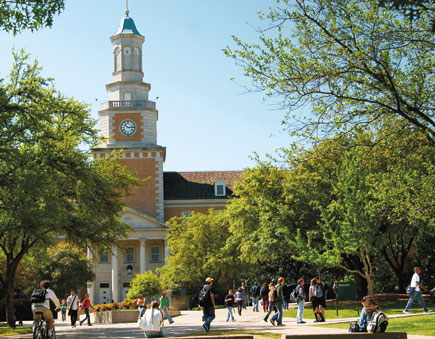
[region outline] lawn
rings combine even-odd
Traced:
[[[257,331],[227,330],[213,330],[211,334],[215,336],[218,335],[239,335],[237,334],[253,335],[255,339],[279,339],[281,338],[281,334],[277,334],[261,332]],[[203,331],[201,332],[197,332],[186,335],[183,335],[183,337],[202,336],[206,335]]]
[[[427,315],[415,316],[410,317],[390,318],[389,323],[387,330],[389,332],[405,332],[412,335],[428,335],[435,336],[435,314],[431,314]],[[349,329],[349,323],[341,323],[339,324],[317,325],[323,327],[334,328]]]
[[[28,334],[32,333],[32,328],[28,326],[18,326],[15,328],[11,328],[7,326],[8,325],[4,323],[0,323],[0,337],[16,335],[24,334]]]
[[[353,318],[358,318],[361,311],[361,304],[358,302],[340,302],[338,306],[338,315],[337,317],[335,301],[331,301],[327,303],[327,307],[325,310],[325,315],[326,319]],[[390,295],[381,295],[378,299],[378,304],[381,309],[386,315],[403,314],[403,310],[406,305],[408,299],[404,296],[396,295],[388,296]],[[304,314],[304,318],[309,319],[314,319],[314,315],[312,309],[311,304],[306,304]],[[410,310],[411,313],[418,313],[423,311],[417,301],[414,301],[413,306]],[[286,317],[296,318],[297,309],[292,309],[284,312],[283,316]],[[435,309],[435,303],[425,300],[426,304],[429,309]]]

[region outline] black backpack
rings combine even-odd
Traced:
[[[46,294],[47,292],[45,288],[37,288],[33,290],[31,297],[31,303],[44,303],[46,299]]]
[[[206,306],[205,305],[207,301],[208,295],[209,290],[205,288],[209,286],[207,285],[205,285],[200,291],[198,297],[198,305],[202,306]]]

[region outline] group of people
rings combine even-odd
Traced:
[[[63,299],[61,305],[55,293],[50,287],[50,281],[44,279],[40,284],[39,289],[43,291],[43,300],[32,302],[31,306],[34,320],[34,326],[36,326],[40,320],[42,315],[46,322],[48,329],[48,338],[52,338],[54,319],[53,312],[57,312],[61,311],[62,317],[62,321],[65,321],[67,312],[71,319],[71,326],[75,328],[79,310],[84,310],[86,317],[80,321],[79,320],[80,325],[87,320],[89,326],[92,326],[90,321],[89,312],[89,308],[93,308],[90,302],[88,293],[80,304],[80,299],[76,294],[75,290],[71,290],[71,295],[66,299],[66,303]]]

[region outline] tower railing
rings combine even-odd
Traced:
[[[135,109],[139,108],[150,109],[156,110],[156,103],[152,101],[142,100],[120,100],[116,101],[112,101],[104,102],[100,104],[100,110],[111,109]]]

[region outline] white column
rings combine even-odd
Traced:
[[[145,239],[140,239],[140,273],[144,273],[146,270],[146,252]]]
[[[114,302],[119,302],[118,297],[118,259],[117,255],[118,255],[117,251],[117,247],[115,244],[112,248],[112,298]]]
[[[165,256],[165,264],[168,264],[168,258],[170,255],[170,248],[169,248],[167,239],[165,237],[164,241],[164,245],[165,249],[164,248]]]
[[[93,304],[95,303],[94,298],[94,281],[88,281],[87,286],[87,292],[89,295],[89,299],[92,305]],[[88,247],[87,250],[87,258],[90,259],[90,264],[92,268],[95,263],[93,261],[93,254],[91,250],[92,249]],[[96,271],[94,270],[93,270],[94,272]]]

